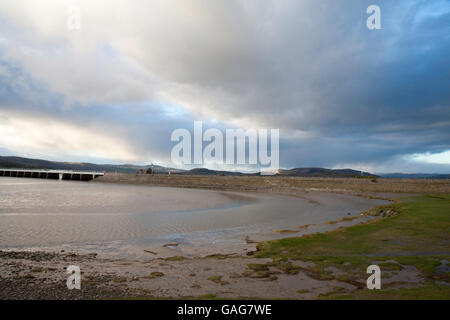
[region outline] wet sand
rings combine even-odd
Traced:
[[[280,270],[274,267],[263,271],[254,270],[248,266],[270,263],[272,259],[265,259],[234,255],[216,255],[208,257],[183,258],[179,257],[168,259],[157,258],[142,261],[122,259],[104,259],[91,255],[76,255],[72,253],[14,252],[0,252],[0,299],[89,299],[140,298],[155,299],[162,298],[187,299],[192,298],[220,298],[287,299],[313,299],[338,289],[350,291],[363,287],[366,279],[362,278],[357,281],[348,282],[338,277],[340,273],[335,269],[326,281],[310,271],[308,262],[295,261],[291,264],[297,269],[295,273]],[[412,266],[406,266],[400,271],[384,272],[384,289],[401,282],[413,285],[422,282],[420,273]],[[82,269],[81,290],[68,290],[66,286],[67,275],[66,268],[70,265],[77,265]]]
[[[101,299],[133,297],[164,298],[259,298],[311,299],[340,287],[352,290],[358,285],[333,278],[326,280],[320,279],[299,264],[297,273],[293,274],[272,268],[263,272],[249,268],[249,264],[262,264],[270,260],[251,257],[260,241],[327,231],[366,221],[372,217],[360,216],[361,212],[388,202],[372,195],[338,190],[291,190],[283,193],[278,190],[269,193],[228,192],[224,206],[181,213],[191,215],[188,220],[197,219],[200,230],[160,236],[157,242],[150,242],[146,239],[113,241],[103,247],[97,244],[75,243],[19,248],[0,248],[0,299]],[[68,265],[79,265],[82,271],[82,290],[67,290],[66,285],[67,275],[65,271]],[[413,279],[416,271],[405,269],[395,277]],[[208,224],[208,217],[222,227],[203,230]],[[245,217],[252,218],[255,213],[259,214],[257,223],[245,222]],[[230,206],[234,201],[240,204]]]
[[[300,235],[312,232],[326,231],[335,226],[327,225],[328,221],[358,217],[359,213],[377,205],[385,204],[386,201],[348,194],[317,191],[300,191],[287,193],[245,192],[111,184],[12,178],[0,179],[0,249],[57,252],[61,250],[77,252],[83,254],[96,253],[103,257],[112,258],[145,259],[152,255],[160,257],[177,254],[195,256],[221,252],[245,253],[252,249],[248,242],[276,239],[294,233]],[[297,227],[309,225],[308,229]]]
[[[229,257],[225,259],[209,258],[196,258],[179,261],[169,261],[162,259],[143,261],[100,259],[93,256],[62,254],[14,252],[0,252],[0,270],[2,274],[0,281],[0,299],[99,299],[145,297],[150,298],[260,298],[311,299],[321,293],[329,292],[333,287],[339,285],[353,289],[351,285],[338,281],[320,281],[303,272],[293,276],[273,270],[270,276],[262,276],[247,268],[247,264],[267,262],[271,259],[257,259],[249,257]],[[68,265],[79,265],[82,271],[81,290],[68,290],[66,286],[67,275],[65,271]],[[309,292],[298,293],[302,289]]]
[[[202,175],[172,175],[160,174],[150,175],[142,174],[108,173],[107,175],[97,178],[96,181],[105,183],[153,186],[161,186],[203,189],[237,191],[280,192],[284,193],[301,191],[350,192],[364,194],[370,193],[373,194],[397,193],[401,194],[410,193],[414,194],[433,193],[450,193],[450,179],[411,179],[363,178],[359,177],[355,178],[300,177],[272,176],[224,176]]]

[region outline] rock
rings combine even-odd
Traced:
[[[166,243],[168,244],[164,244],[163,247],[176,247],[180,244],[176,243]]]
[[[249,236],[246,236],[245,239],[246,243],[249,244],[254,244],[259,242],[252,240],[251,240]]]
[[[66,257],[76,257],[77,255],[78,254],[71,252],[69,252],[63,255]]]

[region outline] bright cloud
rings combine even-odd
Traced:
[[[19,154],[25,153],[29,154],[35,152],[44,153],[53,158],[66,154],[70,154],[76,157],[81,157],[111,159],[115,159],[125,161],[134,161],[139,159],[137,155],[130,148],[127,143],[120,138],[109,135],[87,128],[81,127],[55,119],[18,116],[14,115],[7,115],[0,113],[0,135],[2,138],[2,146],[15,151]]]
[[[443,152],[433,154],[428,152],[423,154],[415,154],[410,157],[413,161],[430,163],[443,164],[450,164],[450,150],[448,150]]]
[[[82,145],[82,139],[99,135],[110,142],[120,140],[120,148],[102,148],[102,155],[117,160],[132,157],[152,161],[167,161],[170,153],[170,131],[180,127],[189,128],[193,120],[216,121],[217,127],[237,126],[247,128],[279,128],[281,141],[280,159],[282,166],[338,166],[342,164],[356,164],[362,168],[390,168],[394,170],[411,164],[408,155],[446,152],[450,147],[450,69],[448,59],[450,52],[450,3],[446,1],[378,1],[382,14],[382,30],[367,30],[366,25],[366,8],[372,1],[314,1],[275,0],[265,1],[180,1],[176,0],[130,1],[45,0],[39,1],[3,0],[0,6],[0,111],[13,112],[38,128],[39,119],[52,118],[64,123],[60,129],[68,127],[67,141],[73,138],[76,145]],[[43,155],[50,131],[43,131],[39,139],[18,135],[18,142]],[[73,4],[81,9],[81,30],[67,29],[67,8]],[[12,148],[14,124],[3,131],[9,138],[0,138],[0,148]],[[423,164],[425,169],[433,171],[437,163],[428,156],[418,157],[413,162]],[[64,157],[71,157],[73,150],[55,142],[54,147]],[[78,147],[77,155],[93,153],[94,145]],[[85,129],[87,137],[76,139]],[[95,128],[115,128],[107,131]]]

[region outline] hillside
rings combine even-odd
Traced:
[[[178,174],[195,175],[228,175],[226,176],[233,175],[243,175],[243,174],[239,172],[221,171],[216,170],[212,170],[205,168],[197,168],[186,171],[185,171]]]
[[[22,168],[45,169],[73,170],[88,171],[96,171],[126,173],[135,173],[140,170],[147,170],[151,165],[118,164],[101,164],[78,162],[62,162],[11,156],[0,156],[0,168]],[[398,178],[407,178],[450,179],[450,174],[430,174],[416,173],[412,174],[398,173],[385,173],[377,175],[352,169],[329,169],[317,167],[309,167],[305,168],[280,169],[276,176],[314,177],[341,177],[345,178],[358,177],[362,176],[367,177]],[[261,173],[246,173],[231,171],[223,171],[204,168],[198,168],[187,170],[175,169],[157,165],[153,165],[155,173],[166,173],[170,170],[172,174],[193,175],[206,175],[229,176],[256,176]]]
[[[312,168],[296,168],[287,170],[281,169],[277,175],[282,176],[288,176],[311,177],[353,177],[358,176],[373,177],[377,176],[367,172],[350,169],[334,169],[316,168]]]
[[[9,157],[0,156],[0,168],[22,168],[68,170],[93,171],[115,172],[126,173],[134,173],[141,169],[145,170],[151,166],[149,165],[143,166],[128,164],[117,165],[111,164],[99,164],[76,162],[59,162],[37,159],[32,159],[20,157],[8,156]],[[155,172],[166,173],[169,169],[161,166],[153,165]]]
[[[275,176],[287,176],[310,177],[352,177],[359,176],[372,177],[376,177],[376,176],[367,172],[363,172],[355,170],[349,169],[336,169],[314,168],[296,168],[287,170],[285,169],[280,169],[278,174]],[[246,173],[226,171],[211,170],[206,168],[196,168],[191,170],[183,172],[180,174],[189,175],[210,175],[233,176],[249,176],[258,175],[261,173]]]

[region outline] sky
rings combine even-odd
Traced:
[[[153,1],[55,1],[1,0],[0,5],[0,155],[13,155],[54,160],[106,163],[152,163],[171,166],[171,134],[177,127],[192,130],[195,119],[203,121],[205,127],[224,129],[229,128],[280,129],[280,166],[284,168],[305,167],[350,168],[375,172],[405,172],[450,173],[450,1],[380,0],[301,0]],[[369,30],[366,25],[368,5],[378,4],[381,14],[381,30]],[[74,6],[80,9],[80,29],[72,29],[67,26]]]

